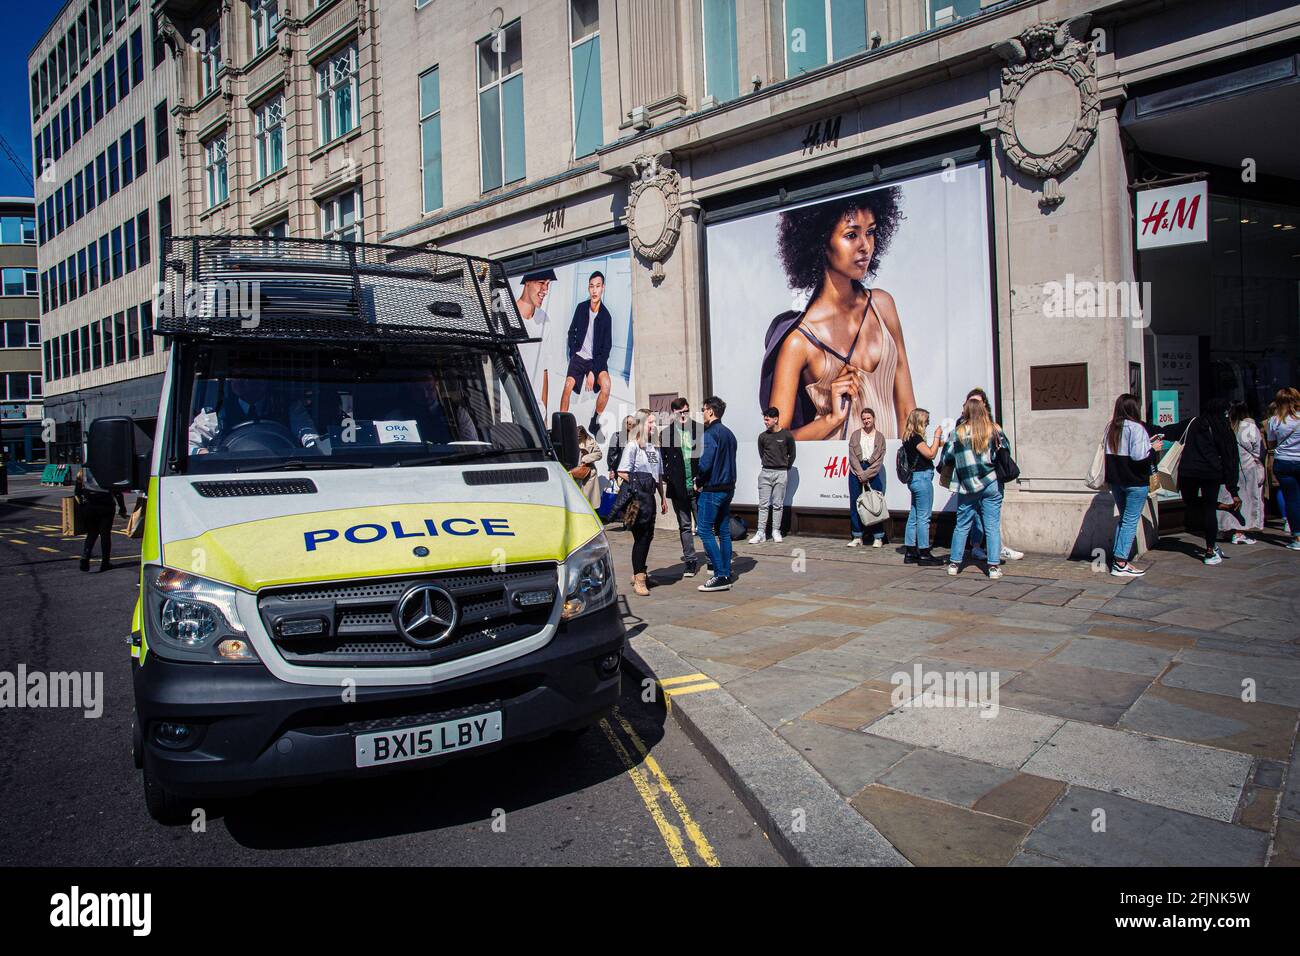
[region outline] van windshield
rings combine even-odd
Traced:
[[[203,473],[350,467],[387,467],[469,460],[534,460],[546,455],[547,444],[532,403],[507,352],[463,347],[404,346],[381,351],[328,348],[243,349],[203,344],[190,347],[181,368],[179,447],[172,456],[190,472]]]

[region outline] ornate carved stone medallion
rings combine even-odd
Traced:
[[[638,255],[654,264],[652,277],[655,282],[661,280],[664,274],[662,263],[667,259],[675,245],[681,230],[680,191],[680,174],[668,166],[669,154],[661,153],[656,155],[644,154],[633,160],[636,176],[629,191],[628,220],[630,241]]]
[[[1058,23],[1043,21],[1016,37],[992,47],[1008,64],[1002,71],[1001,107],[997,127],[1005,158],[1020,171],[1045,182],[1039,205],[1056,206],[1065,200],[1057,179],[1081,160],[1095,139],[1100,107],[1096,76],[1096,55],[1087,33],[1091,17],[1087,14]]]

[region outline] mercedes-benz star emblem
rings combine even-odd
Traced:
[[[449,637],[455,629],[459,615],[458,607],[453,597],[443,588],[433,585],[418,585],[408,590],[399,601],[393,611],[394,623],[405,640],[417,648],[428,648],[436,645]]]

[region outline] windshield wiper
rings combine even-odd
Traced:
[[[236,472],[276,471],[291,470],[344,469],[362,469],[375,467],[372,463],[357,461],[338,461],[326,459],[312,460],[304,460],[296,459],[268,466],[254,465],[243,466],[235,469]]]
[[[538,454],[545,455],[546,451],[542,448],[491,448],[443,455],[434,455],[411,459],[405,459],[395,462],[392,467],[407,467],[431,464],[450,464],[509,455],[526,454]]]

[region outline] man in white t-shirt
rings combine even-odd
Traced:
[[[608,403],[612,384],[608,369],[608,361],[612,348],[612,317],[602,302],[604,287],[604,274],[596,270],[588,279],[589,301],[579,303],[574,312],[567,334],[567,345],[569,364],[560,405],[560,411],[568,411],[571,395],[576,391],[580,394],[584,387],[597,390],[595,410],[587,431],[600,438],[600,417]]]
[[[544,269],[525,274],[521,281],[521,295],[516,301],[516,306],[530,337],[540,341],[521,344],[520,351],[525,364],[526,373],[544,413],[548,411],[549,388],[552,344],[547,341],[548,334],[554,339],[558,339],[558,332],[550,327],[548,314],[542,307],[552,281],[556,281],[557,277],[553,269]]]

